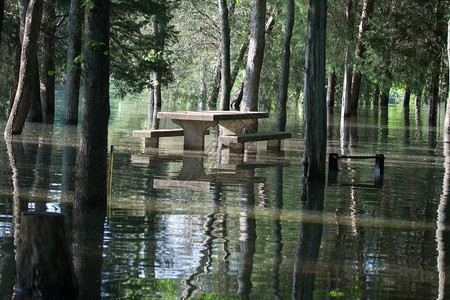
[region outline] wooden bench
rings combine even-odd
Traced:
[[[184,132],[182,128],[178,128],[174,129],[165,129],[143,130],[135,130],[131,133],[133,137],[145,138],[145,147],[151,147],[158,148],[159,146],[159,138],[163,137],[167,137],[184,136]]]
[[[267,150],[279,151],[281,147],[281,139],[291,138],[292,134],[289,132],[266,132],[264,133],[254,133],[235,135],[224,135],[219,137],[219,141],[230,148],[230,152],[237,153],[242,153],[244,149],[244,143],[246,142],[267,141]]]

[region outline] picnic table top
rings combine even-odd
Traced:
[[[185,111],[163,112],[159,112],[157,117],[161,119],[183,120],[202,121],[221,121],[226,120],[247,119],[268,118],[269,116],[268,112],[250,111],[222,111],[213,110],[209,111]]]

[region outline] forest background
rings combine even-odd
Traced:
[[[412,98],[418,106],[422,103],[430,104],[429,119],[431,125],[436,124],[437,103],[447,98],[448,92],[447,26],[448,14],[448,0],[412,0],[408,1],[376,0],[337,0],[328,2],[327,43],[327,78],[323,78],[328,90],[327,98],[329,109],[341,104],[344,115],[350,115],[363,102],[370,106],[388,106],[390,91],[394,90],[404,97],[404,105],[409,106]],[[217,108],[220,90],[221,46],[220,14],[218,0],[151,1],[112,0],[111,5],[110,73],[114,92],[121,97],[131,93],[142,93],[158,106],[167,101],[189,102],[201,109]],[[39,41],[38,62],[40,84],[36,84],[33,104],[27,120],[38,122],[51,122],[54,111],[54,83],[66,84],[68,72],[83,65],[83,52],[74,57],[72,66],[67,58],[71,13],[69,0],[45,0]],[[286,24],[286,1],[268,0],[266,9],[265,44],[259,91],[259,109],[277,109],[284,31]],[[13,1],[3,0],[0,56],[0,118],[6,118],[17,88],[21,43],[21,5],[28,0]],[[248,0],[228,0],[228,12],[230,23],[230,52],[232,87],[232,105],[236,100],[244,77],[250,30],[252,1]],[[291,43],[288,103],[302,102],[308,2],[304,0],[295,0],[295,20]],[[85,1],[72,1],[78,4],[82,15]],[[81,41],[82,47],[89,41]],[[162,85],[162,97],[158,89]]]

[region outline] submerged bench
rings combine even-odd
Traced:
[[[164,129],[142,130],[135,130],[132,132],[132,136],[135,137],[145,138],[145,147],[152,147],[156,148],[159,147],[159,138],[163,137],[167,137],[184,136],[184,133],[182,128],[178,128],[174,129]]]
[[[267,150],[279,151],[281,146],[281,139],[291,138],[292,134],[289,132],[266,132],[264,133],[254,133],[235,135],[224,135],[219,137],[219,141],[230,148],[230,152],[237,153],[242,153],[244,149],[244,143],[246,142],[267,141]]]

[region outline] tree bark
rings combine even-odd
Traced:
[[[82,31],[83,11],[80,0],[71,0],[69,14],[69,32],[67,52],[67,61],[66,65],[67,69],[66,78],[65,105],[64,103],[64,125],[78,125],[80,83],[81,79],[81,64],[79,58],[81,54],[82,42]]]
[[[432,73],[433,71],[431,82],[431,95],[429,103],[428,124],[429,126],[434,127],[437,125],[437,108],[439,100],[438,94],[439,92],[439,73],[436,68],[432,68]]]
[[[364,61],[363,55],[366,50],[362,41],[364,37],[370,26],[369,22],[369,18],[373,11],[374,7],[374,0],[364,0],[363,6],[363,10],[359,27],[358,39],[356,44],[355,57],[361,61]],[[358,69],[358,67],[355,63],[353,67],[352,85],[351,100],[351,111],[356,112],[358,106],[361,82],[362,77],[361,73]]]
[[[32,82],[33,68],[36,61],[37,42],[39,30],[39,26],[41,21],[43,5],[43,1],[31,0],[28,5],[26,15],[26,21],[25,21],[21,55],[21,59],[18,86],[13,104],[4,133],[6,135],[21,135],[27,115],[30,108],[32,88],[33,84]]]
[[[328,73],[328,77],[327,94],[327,105],[328,109],[332,114],[334,107],[335,98],[336,86],[336,74],[334,73],[335,72],[330,70]]]
[[[107,153],[108,131],[108,121],[110,113],[109,96],[109,75],[110,59],[109,52],[110,0],[96,0],[94,7],[87,7],[85,25],[85,31],[87,44],[84,50],[85,76],[85,82],[82,117],[81,136],[74,208],[79,209],[106,205],[107,199]]]
[[[220,29],[221,31],[221,56],[222,60],[221,75],[221,89],[220,110],[229,110],[230,104],[231,77],[230,70],[230,31],[228,11],[227,2],[226,0],[219,0]]]
[[[286,125],[286,109],[288,94],[289,75],[290,61],[290,54],[291,56],[290,46],[292,35],[293,28],[294,24],[294,15],[295,9],[294,4],[294,0],[287,0],[286,19],[286,23],[285,32],[283,40],[283,48],[282,57],[281,72],[279,84],[278,106],[277,123],[277,131],[285,131]]]
[[[221,75],[221,70],[222,60],[220,54],[219,55],[219,56],[215,70],[212,84],[210,88],[210,91],[208,99],[208,106],[212,108],[216,108],[217,106],[217,101],[220,89]]]
[[[48,124],[52,124],[54,119],[55,109],[55,75],[50,73],[55,71],[55,48],[56,36],[55,38],[56,30],[56,17],[55,0],[45,0],[44,3],[41,31],[42,42],[41,47],[40,76],[40,91],[42,107],[42,113],[44,118],[44,122]]]
[[[327,0],[309,0],[306,49],[305,52],[305,71],[304,94],[304,113],[305,143],[303,159],[303,185],[313,182],[324,183],[325,179],[326,147],[326,106],[325,83],[326,43]]]
[[[253,0],[251,31],[245,78],[241,111],[258,111],[258,97],[260,74],[262,67],[265,43],[265,24],[266,4],[266,0]]]
[[[231,90],[234,84],[242,62],[244,58],[244,56],[248,48],[248,40],[246,39],[241,45],[240,49],[234,63],[233,68],[231,72],[230,79],[230,90]]]
[[[43,121],[42,105],[41,101],[40,92],[39,67],[39,63],[37,53],[35,61],[33,68],[33,72],[32,76],[33,83],[31,99],[31,104],[29,112],[27,118],[27,122],[38,123],[42,123]]]

